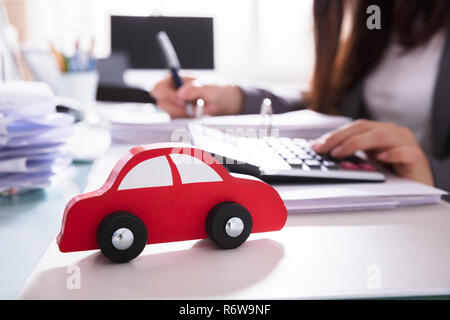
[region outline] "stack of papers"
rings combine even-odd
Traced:
[[[405,206],[432,204],[440,202],[443,195],[447,194],[445,191],[398,177],[388,173],[386,173],[387,178],[385,183],[360,183],[338,184],[294,184],[276,185],[274,186],[283,200],[289,212],[328,212],[361,210],[390,209]]]
[[[24,189],[45,187],[49,185],[53,176],[59,171],[65,169],[71,162],[71,158],[68,153],[64,151],[65,144],[72,134],[72,126],[74,119],[72,115],[56,113],[53,93],[49,87],[43,83],[27,82],[9,82],[0,85],[0,193],[7,190],[14,191]]]
[[[299,137],[307,139],[313,139],[352,121],[351,118],[340,116],[332,116],[323,114],[309,110],[300,110],[269,116],[265,116],[257,114],[245,115],[229,116],[209,117],[202,120],[202,124],[208,126],[221,130],[238,129],[265,129],[269,128],[279,130],[280,136],[291,137]]]
[[[103,124],[109,129],[111,136],[111,141],[116,144],[146,144],[166,141],[170,141],[173,131],[180,128],[187,128],[188,119],[178,119],[172,120],[168,114],[159,110],[154,104],[132,103],[97,103],[96,110]]]
[[[159,110],[155,105],[134,103],[110,104],[98,104],[97,111],[110,131],[113,142],[124,144],[143,144],[170,141],[179,141],[183,131],[187,132],[188,124],[193,121],[198,121],[203,125],[221,130],[243,130],[264,129],[268,132],[275,129],[280,136],[293,137],[300,137],[308,139],[314,139],[327,132],[350,122],[350,118],[338,116],[330,116],[307,110],[303,110],[269,116],[257,115],[240,115],[232,116],[204,117],[200,120],[186,119],[171,119],[168,114]],[[176,132],[177,128],[182,130]]]

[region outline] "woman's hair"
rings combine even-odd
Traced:
[[[314,0],[313,10],[314,18],[315,54],[316,61],[310,91],[306,96],[308,105],[312,108],[321,112],[332,114],[339,113],[339,103],[342,96],[350,90],[361,79],[378,65],[394,33],[398,42],[406,51],[427,41],[440,30],[448,25],[450,20],[450,0]],[[377,5],[380,9],[381,29],[368,29],[367,24],[368,15],[367,8],[372,5]],[[352,10],[350,35],[342,42],[341,35],[343,28],[344,13],[347,9]]]

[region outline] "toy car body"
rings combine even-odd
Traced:
[[[60,234],[56,237],[60,251],[67,252],[101,249],[104,255],[114,261],[125,262],[137,257],[147,244],[210,238],[222,248],[234,248],[245,242],[250,233],[266,232],[280,230],[285,224],[287,217],[287,211],[278,193],[269,185],[253,177],[231,174],[210,154],[195,147],[171,143],[141,146],[131,149],[115,166],[106,182],[99,190],[80,195],[70,200],[65,209]]]

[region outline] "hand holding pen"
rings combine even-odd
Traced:
[[[235,85],[201,84],[198,80],[188,77],[181,77],[179,73],[180,69],[180,64],[174,48],[167,34],[163,30],[157,34],[157,40],[167,65],[170,71],[171,76],[157,83],[151,92],[151,94],[156,100],[159,107],[169,113],[173,117],[194,117],[198,118],[205,114],[215,115],[224,114],[236,114],[241,112],[243,101],[243,96],[241,90]]]
[[[176,89],[179,89],[183,84],[183,79],[180,77],[179,72],[180,68],[181,68],[179,60],[174,48],[166,32],[160,31],[157,35],[157,39],[163,55],[165,59],[167,66],[171,72],[172,78],[174,84]],[[192,101],[186,101],[184,106],[188,117],[194,117],[194,107]]]
[[[198,115],[198,109],[199,105],[203,104],[202,115],[230,115],[242,113],[243,101],[243,95],[241,91],[237,86],[228,84],[206,83],[191,77],[182,77],[183,84],[178,90],[175,86],[171,74],[157,83],[150,92],[155,99],[159,107],[166,112],[173,118],[187,117],[185,106],[186,101],[197,101],[194,113]]]

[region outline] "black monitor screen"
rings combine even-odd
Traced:
[[[160,69],[167,68],[156,39],[156,34],[160,31],[165,31],[168,35],[180,60],[181,67],[187,69],[214,69],[213,23],[213,19],[208,17],[147,17],[125,16],[111,16],[111,46],[112,52],[127,52],[129,55],[130,67],[136,69]]]

